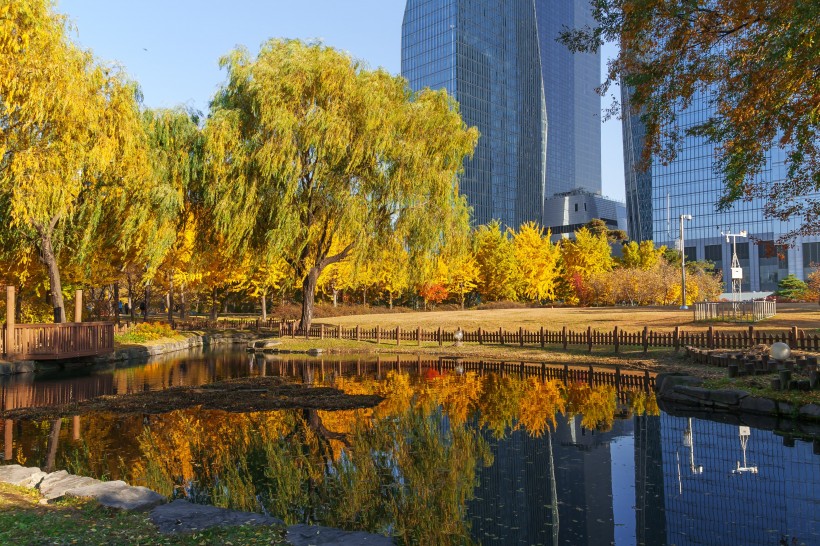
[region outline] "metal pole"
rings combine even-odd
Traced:
[[[680,309],[684,310],[688,309],[686,302],[686,287],[685,283],[686,279],[685,270],[685,256],[684,233],[684,221],[685,215],[680,215],[680,234],[681,256],[681,272],[682,276],[681,299],[681,305]]]

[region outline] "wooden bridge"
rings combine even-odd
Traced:
[[[0,352],[6,358],[10,357],[23,360],[55,360],[97,355],[112,351],[114,344],[114,324],[106,322],[85,322],[81,323],[33,324],[15,324],[13,333],[3,326],[0,342]]]
[[[114,346],[114,323],[106,322],[82,322],[82,291],[78,290],[75,299],[75,323],[35,324],[15,324],[15,288],[8,285],[7,290],[6,322],[3,326],[0,338],[0,357],[22,360],[58,360],[97,355],[112,351]]]

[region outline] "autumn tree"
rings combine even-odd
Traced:
[[[506,231],[502,231],[500,223],[495,220],[488,224],[479,226],[474,235],[475,258],[478,265],[478,289],[482,296],[489,300],[516,300],[521,277],[515,254],[515,248]]]
[[[531,221],[520,226],[517,232],[512,232],[514,251],[521,277],[521,292],[528,299],[532,301],[540,301],[554,298],[559,271],[560,247],[551,242],[551,233],[548,229],[546,233],[537,225]]]
[[[173,323],[173,311],[175,303],[175,288],[184,288],[184,284],[190,275],[189,268],[195,248],[199,223],[203,221],[203,212],[201,207],[202,165],[202,154],[203,142],[198,113],[179,109],[148,110],[143,113],[143,122],[148,140],[153,177],[157,184],[157,199],[166,213],[159,216],[159,221],[153,221],[154,252],[163,257],[160,266],[168,292],[168,320]],[[153,276],[154,271],[147,271],[146,278]]]
[[[455,176],[476,144],[477,131],[464,126],[454,102],[442,91],[411,92],[405,80],[380,70],[369,71],[345,54],[331,48],[294,41],[269,40],[254,59],[244,49],[235,50],[220,61],[228,73],[227,81],[216,95],[206,129],[211,179],[205,199],[213,209],[215,222],[231,252],[280,253],[293,269],[303,289],[301,328],[309,327],[313,316],[314,296],[319,275],[329,266],[357,253],[371,252],[395,237],[412,254],[432,252],[446,241],[446,233],[441,233],[453,211],[466,205],[458,190]],[[336,253],[330,251],[340,238],[348,242]]]
[[[575,238],[562,241],[561,253],[565,282],[575,290],[575,296],[584,302],[587,281],[594,275],[612,270],[613,264],[613,259],[611,255],[611,249],[605,234],[595,235],[585,228],[582,228],[575,233]]]
[[[619,261],[625,268],[635,268],[643,270],[649,270],[658,265],[665,253],[667,247],[663,246],[656,248],[653,241],[649,240],[639,242],[632,241],[622,246],[622,256]]]
[[[820,25],[820,3],[813,1],[788,1],[714,0],[710,2],[671,1],[599,0],[593,3],[594,26],[562,32],[562,40],[574,51],[595,51],[606,41],[620,44],[619,55],[609,62],[603,93],[614,83],[621,82],[631,109],[621,115],[639,114],[646,129],[643,163],[646,167],[654,156],[663,163],[675,156],[684,137],[691,135],[705,137],[716,145],[719,165],[725,180],[725,190],[719,204],[724,210],[738,200],[759,197],[765,198],[767,215],[783,220],[800,216],[803,222],[786,236],[820,234],[820,124],[817,117],[820,106]],[[705,94],[711,109],[690,127],[678,123],[679,114],[700,94]],[[774,183],[764,174],[773,148],[784,150],[786,180]],[[613,104],[612,113],[618,113],[618,104]]]
[[[145,143],[139,116],[136,86],[125,79],[121,70],[97,63],[91,54],[78,48],[67,39],[64,19],[53,12],[48,0],[27,0],[19,2],[6,2],[0,8],[0,176],[0,214],[4,219],[5,238],[17,240],[16,248],[25,254],[32,248],[48,273],[55,322],[65,322],[60,265],[70,260],[88,261],[93,249],[105,248],[109,254],[151,243],[149,235],[139,229],[139,218],[153,208],[150,177],[146,173]]]

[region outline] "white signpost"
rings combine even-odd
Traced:
[[[736,250],[736,239],[739,237],[747,237],[747,230],[743,230],[736,234],[729,232],[725,233],[721,232],[721,235],[726,237],[727,244],[731,237],[732,246],[731,278],[732,286],[732,300],[734,304],[739,304],[742,298],[742,291],[741,287],[743,275],[742,269],[740,265]]]

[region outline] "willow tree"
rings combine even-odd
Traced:
[[[244,50],[235,50],[220,61],[227,70],[227,81],[215,97],[206,130],[209,183],[205,201],[212,207],[214,221],[232,252],[280,253],[293,269],[303,288],[302,328],[308,328],[312,320],[315,291],[319,275],[328,266],[349,257],[356,259],[375,253],[395,236],[414,257],[436,251],[446,240],[445,228],[466,204],[458,192],[456,176],[477,142],[477,130],[466,128],[453,101],[442,91],[410,92],[405,80],[380,70],[370,71],[342,52],[321,45],[271,39],[254,59]],[[347,241],[338,251],[330,252],[338,240]]]
[[[173,322],[175,280],[181,284],[184,314],[184,288],[201,225],[197,220],[202,220],[200,196],[202,185],[202,149],[203,139],[199,124],[200,115],[196,112],[179,108],[150,110],[143,111],[142,119],[149,146],[153,178],[155,182],[154,194],[159,213],[151,219],[155,236],[150,255],[146,257],[148,265],[145,277],[149,279],[155,275],[154,265],[158,266],[167,284],[168,292],[168,321]]]
[[[65,321],[60,270],[60,253],[80,260],[87,259],[89,251],[112,245],[119,250],[149,239],[150,235],[139,231],[141,223],[137,214],[149,193],[142,183],[146,177],[144,147],[135,86],[126,81],[118,70],[97,64],[90,52],[79,49],[67,39],[64,19],[53,13],[48,0],[26,0],[18,2],[4,2],[0,8],[0,208],[6,237],[18,240],[21,252],[33,248],[47,271],[56,322]]]

